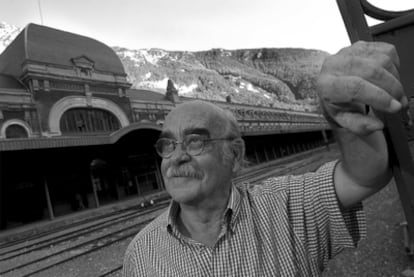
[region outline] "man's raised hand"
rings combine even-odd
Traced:
[[[383,129],[383,123],[375,116],[375,112],[368,112],[367,106],[377,111],[393,113],[408,105],[408,101],[405,95],[400,81],[398,69],[400,64],[398,55],[394,46],[390,44],[382,42],[367,42],[359,41],[348,47],[343,49],[336,54],[328,57],[323,64],[319,78],[318,77],[317,87],[322,107],[328,120],[337,124],[341,127],[345,128],[356,134],[364,135]]]

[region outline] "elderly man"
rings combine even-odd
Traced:
[[[327,58],[322,68],[318,83],[319,96],[326,116],[336,134],[342,155],[341,160],[329,162],[316,171],[302,175],[269,178],[260,184],[233,185],[232,178],[242,165],[244,154],[244,144],[235,118],[229,113],[207,102],[195,101],[178,105],[167,117],[160,137],[155,146],[162,159],[161,168],[166,188],[173,199],[168,209],[140,232],[129,245],[124,262],[124,276],[319,276],[328,260],[347,247],[354,247],[364,234],[364,221],[360,202],[386,185],[392,179],[388,167],[388,156],[386,144],[382,131],[383,123],[375,117],[375,110],[394,113],[407,104],[398,75],[399,60],[394,48],[388,44],[359,42]]]

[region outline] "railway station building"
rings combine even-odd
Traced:
[[[52,219],[82,210],[95,208],[110,203],[162,191],[164,187],[159,167],[160,161],[153,147],[161,129],[165,117],[176,104],[191,99],[180,96],[170,81],[165,94],[157,92],[132,88],[120,59],[110,47],[91,38],[30,23],[0,55],[0,229],[7,229],[37,221]],[[282,157],[323,146],[331,137],[328,125],[320,114],[290,111],[223,102],[214,102],[234,113],[239,122],[247,148],[247,157],[253,165],[270,162]]]

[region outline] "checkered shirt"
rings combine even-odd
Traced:
[[[257,185],[246,184],[233,186],[226,212],[223,226],[215,246],[211,248],[184,236],[177,230],[176,219],[179,209],[178,204],[173,202],[167,210],[137,234],[128,247],[124,260],[123,272],[125,277],[136,276],[309,276],[319,276],[329,260],[345,248],[354,247],[365,234],[365,221],[361,204],[349,210],[341,210],[334,190],[333,173],[336,162],[329,162],[314,172],[296,176],[273,177]]]

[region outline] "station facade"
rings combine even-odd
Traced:
[[[165,190],[159,168],[160,158],[156,155],[153,145],[159,134],[166,115],[178,103],[192,99],[178,96],[178,92],[170,81],[165,94],[151,91],[132,89],[120,59],[109,46],[90,38],[30,23],[0,56],[0,230],[11,228],[35,221],[50,219],[85,209]],[[331,138],[328,126],[320,114],[288,111],[222,102],[214,102],[235,114],[247,144],[247,157],[251,164],[258,164],[323,145]]]

